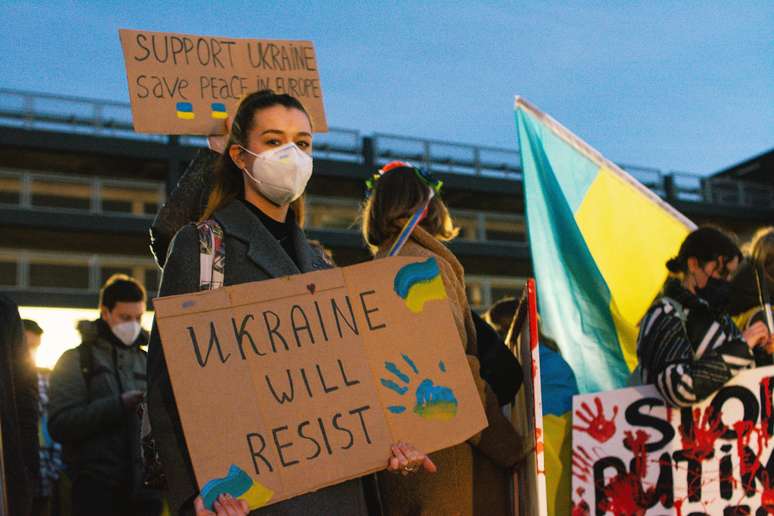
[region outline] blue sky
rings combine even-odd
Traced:
[[[126,28],[266,39],[311,39],[316,45],[329,125],[340,127],[497,146],[514,145],[513,95],[524,95],[614,161],[707,174],[762,152],[774,146],[774,2],[717,1],[599,2],[381,2],[336,0],[327,2],[209,1],[166,2],[66,1],[23,2],[4,0],[0,8],[0,53],[0,87],[129,101],[117,29]]]

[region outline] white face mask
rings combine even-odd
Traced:
[[[268,199],[278,205],[286,205],[300,197],[303,193],[312,173],[313,163],[312,158],[293,143],[289,143],[280,147],[257,154],[241,146],[242,149],[255,157],[251,173],[246,169],[242,170],[258,191]]]
[[[129,321],[114,325],[110,328],[114,334],[124,345],[129,346],[133,345],[141,331],[141,326],[139,322],[135,321]]]

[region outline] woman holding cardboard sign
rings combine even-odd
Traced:
[[[414,514],[509,514],[508,471],[522,456],[521,440],[510,422],[503,416],[496,396],[481,377],[479,362],[476,354],[477,336],[465,290],[464,271],[459,261],[443,243],[455,237],[457,233],[447,209],[440,197],[441,183],[426,172],[404,162],[393,162],[386,165],[368,181],[369,195],[361,214],[363,235],[377,258],[396,255],[435,258],[447,297],[451,301],[452,313],[486,412],[489,425],[482,433],[472,438],[466,443],[431,454],[431,458],[438,466],[438,474],[410,480],[387,474],[379,474],[380,489],[386,515]],[[484,469],[476,465],[477,475],[474,479],[474,459],[486,462]],[[482,483],[479,473],[488,479]]]
[[[166,296],[308,272],[329,267],[321,255],[311,247],[299,225],[303,217],[303,193],[312,172],[312,129],[310,119],[301,103],[293,97],[265,90],[246,96],[240,104],[214,172],[214,183],[199,224],[187,224],[178,231],[170,245],[158,295]],[[170,383],[169,376],[157,329],[154,325],[149,347],[148,367],[149,385],[149,413],[153,436],[166,477],[169,501],[174,513],[191,513],[197,489]],[[271,514],[368,514],[360,480],[351,480],[279,503],[268,508]],[[424,468],[432,472],[434,465],[426,456],[409,446],[399,443],[394,447],[388,465],[390,469],[408,472]],[[210,508],[217,494],[203,486],[201,507]]]

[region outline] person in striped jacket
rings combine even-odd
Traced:
[[[661,293],[640,322],[637,349],[642,383],[655,385],[666,402],[675,407],[689,406],[706,398],[743,370],[755,366],[755,354],[768,352],[774,341],[763,323],[751,326],[742,334],[725,311],[730,293],[730,280],[742,257],[741,251],[729,236],[714,227],[702,227],[689,234],[681,245],[678,255],[667,261],[666,266],[671,273]]]

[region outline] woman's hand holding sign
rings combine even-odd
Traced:
[[[213,505],[215,512],[209,510],[204,506],[204,502],[201,497],[197,497],[194,503],[195,511],[196,516],[246,516],[249,512],[249,508],[246,501],[236,499],[229,495],[220,495]]]
[[[226,134],[208,136],[208,145],[209,149],[219,154],[223,154],[228,140],[228,136],[231,131],[232,121],[230,117],[224,120],[226,129]]]
[[[411,473],[415,473],[422,469],[429,473],[435,473],[437,468],[430,458],[425,454],[417,450],[413,445],[407,443],[399,442],[391,446],[392,455],[389,460],[387,470],[395,473],[399,472],[405,476]]]

